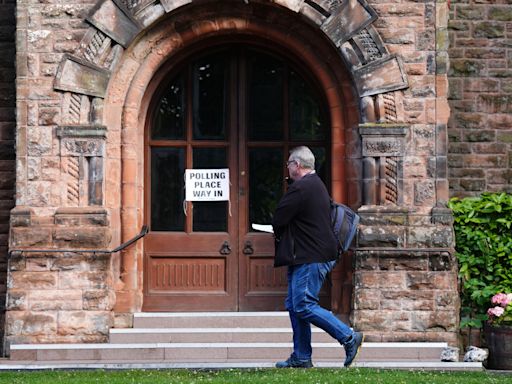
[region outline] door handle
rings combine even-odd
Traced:
[[[219,251],[219,253],[223,255],[227,255],[231,253],[231,249],[230,245],[228,241],[224,241]]]
[[[247,240],[244,245],[243,252],[246,255],[252,255],[254,252],[253,246],[251,241],[249,240]]]

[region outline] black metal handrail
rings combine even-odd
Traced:
[[[111,250],[103,250],[99,249],[95,250],[87,249],[57,249],[59,248],[51,249],[31,249],[15,248],[9,250],[9,255],[19,252],[21,256],[24,253],[66,253],[70,252],[77,253],[107,254],[110,254],[118,252],[126,248],[137,241],[141,238],[145,236],[149,231],[148,226],[144,225],[141,230],[136,236],[129,240],[123,243],[117,247]]]

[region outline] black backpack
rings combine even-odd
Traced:
[[[361,217],[350,208],[343,204],[335,202],[331,200],[330,208],[331,226],[338,244],[338,258],[345,252],[348,250],[357,231],[357,227]]]

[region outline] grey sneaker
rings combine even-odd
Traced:
[[[364,336],[362,332],[354,332],[350,340],[344,345],[346,357],[344,364],[345,367],[349,367],[357,356],[362,344],[364,340]]]
[[[306,361],[299,360],[293,355],[292,355],[285,361],[280,361],[275,364],[276,369],[277,368],[311,368],[314,366],[313,365],[311,360],[304,360]]]

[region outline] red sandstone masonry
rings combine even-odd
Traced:
[[[512,164],[512,126],[510,117],[512,94],[511,86],[512,68],[511,52],[512,36],[509,32],[512,24],[512,11],[508,1],[452,1],[450,15],[450,53],[452,64],[449,74],[452,115],[449,122],[450,148],[450,183],[451,195],[460,196],[476,195],[486,190],[512,192],[512,179],[508,171]],[[478,175],[472,175],[471,171],[482,170]],[[460,153],[461,144],[465,148],[464,153]],[[496,174],[502,174],[501,178],[495,178]]]
[[[9,224],[9,211],[14,206],[15,168],[15,153],[14,149],[15,131],[15,85],[12,80],[15,76],[15,67],[14,62],[7,59],[15,56],[15,3],[4,0],[0,2],[0,23],[2,30],[0,37],[0,47],[4,58],[0,62],[0,71],[2,75],[0,82],[0,196],[0,341],[3,337],[5,321],[5,300],[7,285],[7,260]],[[3,352],[3,343],[0,343],[0,356]]]

